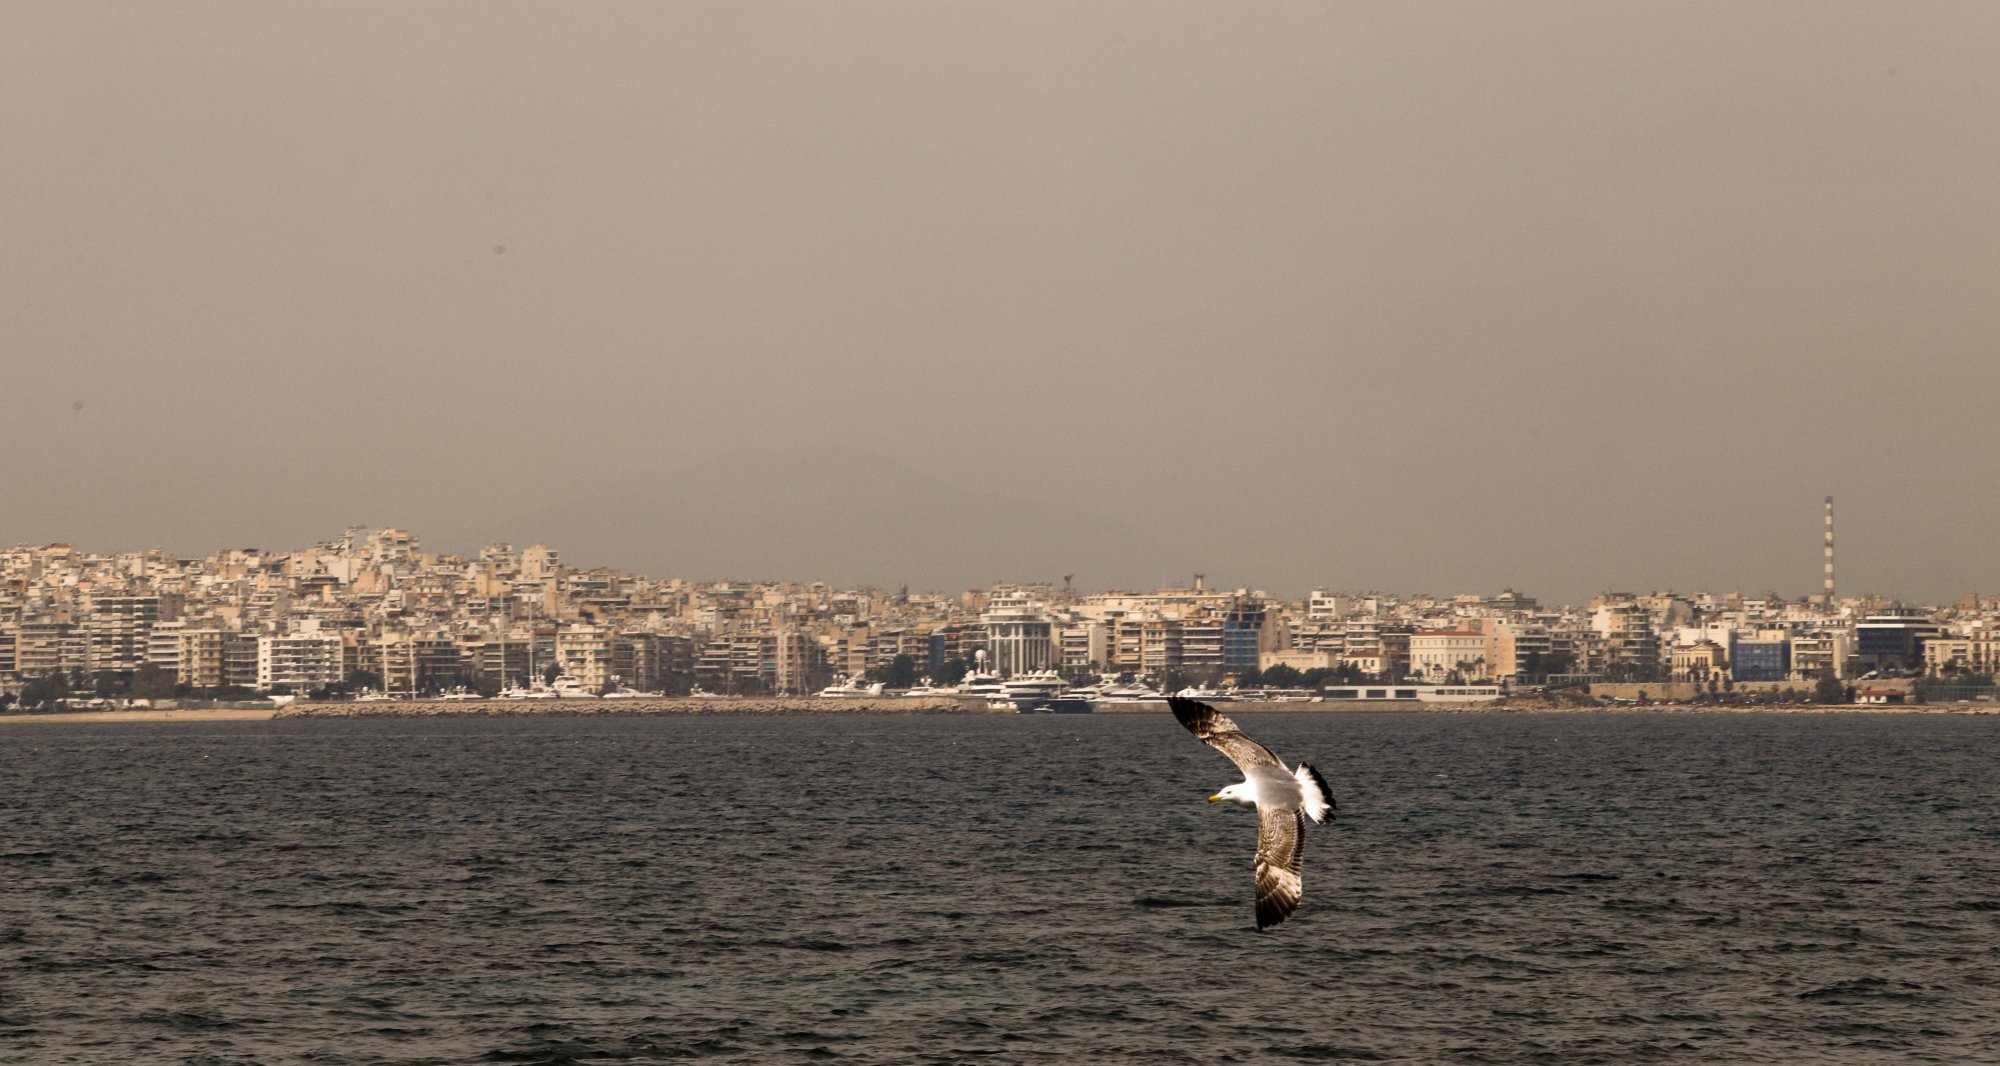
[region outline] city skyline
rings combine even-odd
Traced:
[[[820,582],[699,582],[577,565],[553,545],[493,542],[468,555],[429,551],[410,530],[349,528],[333,538],[287,552],[230,547],[196,559],[152,551],[100,556],[63,544],[0,548],[0,693],[43,706],[73,684],[110,696],[246,690],[298,694],[377,686],[396,693],[517,690],[546,671],[587,696],[623,685],[658,691],[806,695],[845,675],[914,683],[921,674],[955,684],[970,671],[1027,679],[1046,673],[1151,676],[1168,688],[1276,675],[1280,682],[1423,682],[1490,686],[1446,697],[1493,698],[1507,687],[1670,681],[1762,683],[1778,694],[1801,683],[1921,675],[1987,688],[2000,658],[2000,601],[1970,597],[1943,609],[1856,598],[1812,602],[1718,593],[1602,592],[1583,605],[1547,603],[1517,590],[1440,596],[1318,589],[1298,600],[1207,583],[1202,575],[1152,590],[1089,591],[1052,583],[1000,584],[951,592],[840,588]]]
[[[493,550],[548,550],[572,571],[614,573],[644,581],[683,583],[694,586],[824,586],[830,590],[951,596],[988,589],[1035,587],[1061,588],[1080,596],[1194,588],[1251,593],[1281,601],[1298,602],[1317,592],[1414,600],[1519,595],[1550,605],[1575,606],[1605,595],[1771,598],[1798,603],[1826,603],[1832,570],[1821,569],[1814,577],[1826,576],[1818,588],[1789,592],[1768,581],[1716,585],[1657,586],[1612,582],[1575,597],[1553,596],[1535,588],[1492,582],[1461,587],[1400,588],[1365,582],[1318,581],[1294,590],[1251,579],[1237,580],[1226,570],[1162,571],[1155,580],[1123,584],[1092,584],[1073,571],[995,575],[986,580],[950,585],[925,585],[899,580],[832,581],[826,576],[753,571],[714,575],[658,572],[609,560],[580,559],[563,545],[543,540],[490,538],[475,545],[442,546],[408,526],[349,524],[339,534],[285,547],[234,542],[190,552],[176,552],[157,545],[140,548],[108,549],[71,540],[0,545],[0,552],[35,552],[58,546],[74,549],[87,559],[110,560],[160,554],[188,563],[240,552],[277,559],[387,532],[424,545],[423,554],[445,560],[473,562]],[[1843,576],[1834,603],[1875,603],[1946,608],[1971,595],[1983,603],[2000,601],[2000,582],[1990,589],[1973,581],[1952,595],[1926,599],[1856,588]],[[1831,567],[1831,551],[1814,558],[1815,567]],[[1813,548],[1831,547],[1830,533]]]

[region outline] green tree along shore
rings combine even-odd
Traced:
[[[53,712],[85,700],[256,700],[269,694],[239,686],[197,688],[177,681],[171,674],[148,662],[128,674],[89,673],[79,670],[54,672],[27,680],[16,694],[0,693],[0,711]],[[380,678],[367,670],[357,671],[347,682],[306,694],[315,699],[334,698],[380,684]]]

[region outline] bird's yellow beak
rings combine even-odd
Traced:
[[[1212,795],[1207,798],[1208,802],[1212,803],[1220,801],[1221,797],[1218,793],[1218,795]]]

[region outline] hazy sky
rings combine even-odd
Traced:
[[[0,543],[68,541],[94,551],[305,546],[350,524],[407,526],[440,550],[547,540],[572,561],[696,578],[782,577],[937,588],[1074,575],[1082,588],[1148,586],[1203,570],[1216,585],[1526,593],[1575,600],[1605,588],[1818,591],[1821,497],[1839,497],[1842,590],[1936,599],[2000,586],[2000,3],[860,4],[31,4],[0,9]]]

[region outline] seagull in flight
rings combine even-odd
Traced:
[[[1167,701],[1177,720],[1198,739],[1226,755],[1243,773],[1245,779],[1208,797],[1210,803],[1226,801],[1258,811],[1259,833],[1254,863],[1256,924],[1260,932],[1285,920],[1295,911],[1302,895],[1301,866],[1307,819],[1317,824],[1329,821],[1337,807],[1324,777],[1304,762],[1293,772],[1270,749],[1246,736],[1233,721],[1202,702],[1177,696]]]

